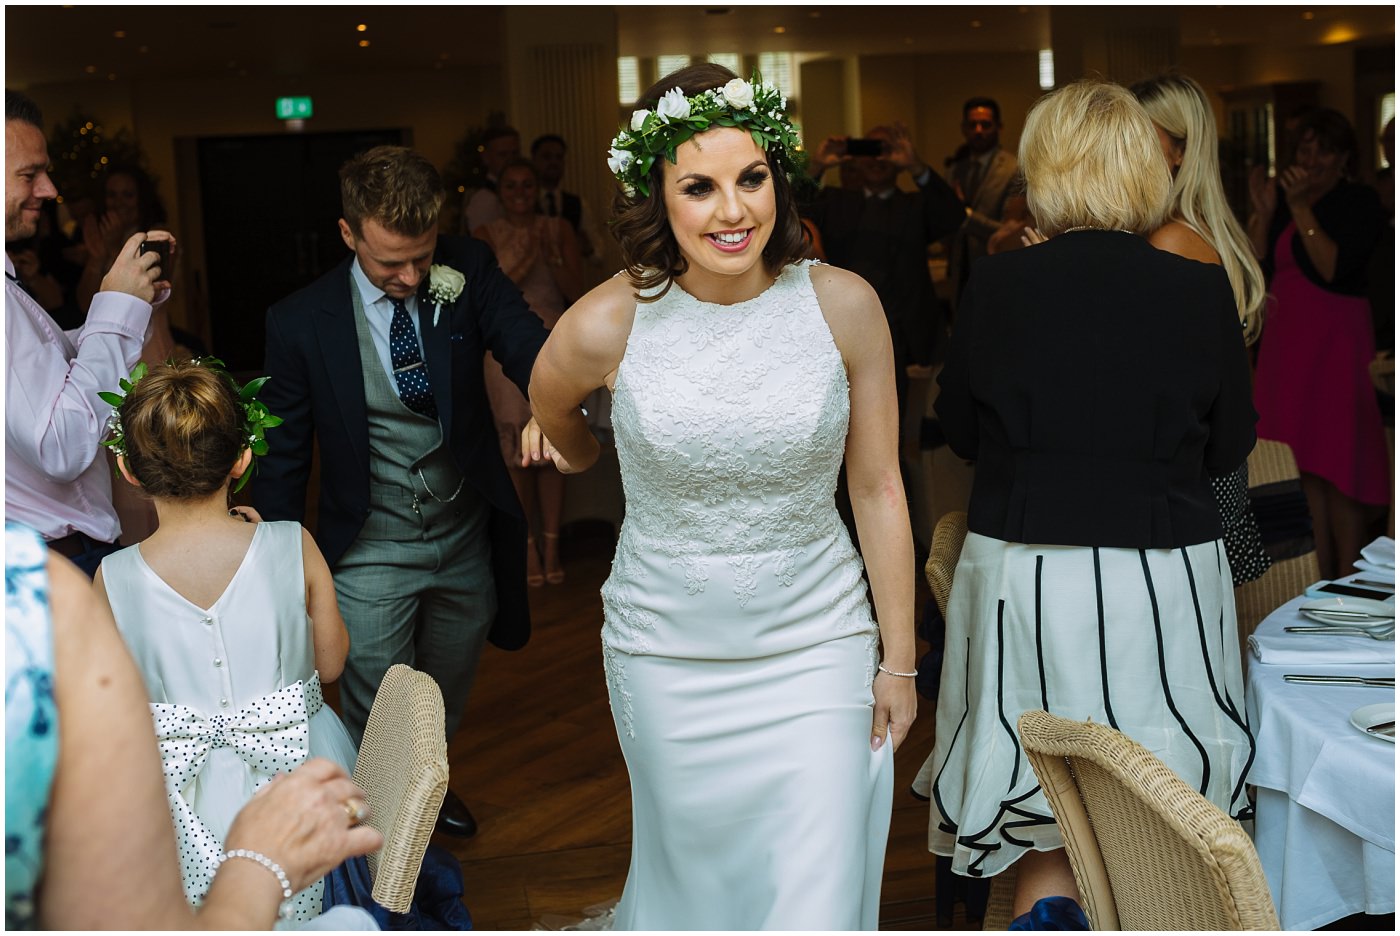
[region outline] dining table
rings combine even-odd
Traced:
[[[1285,631],[1290,627],[1311,627],[1317,622],[1303,615],[1302,606],[1314,599],[1300,596],[1282,605],[1261,622],[1251,639],[1246,685],[1246,710],[1257,744],[1248,780],[1257,790],[1254,841],[1283,929],[1310,930],[1357,913],[1380,915],[1394,913],[1395,869],[1395,746],[1377,726],[1394,719],[1394,641],[1367,636]],[[1341,676],[1372,680],[1347,684],[1292,681],[1287,676]]]

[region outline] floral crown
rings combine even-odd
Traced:
[[[268,448],[264,431],[282,424],[283,420],[269,412],[265,405],[256,399],[256,394],[268,380],[267,376],[257,378],[240,387],[228,372],[223,361],[215,357],[192,358],[189,363],[210,369],[225,379],[236,393],[244,413],[245,446],[250,449],[255,458],[267,454]],[[120,456],[127,456],[126,436],[122,422],[121,410],[136,384],[148,374],[148,367],[144,362],[137,365],[129,377],[119,380],[119,388],[127,393],[125,397],[115,392],[101,391],[97,395],[114,409],[107,422],[109,438],[101,443]],[[241,491],[253,474],[252,466],[244,472],[233,489],[234,494]]]
[[[678,87],[664,93],[654,110],[634,110],[629,126],[620,130],[612,142],[608,160],[609,167],[630,198],[638,192],[649,197],[649,173],[660,155],[675,164],[677,148],[696,134],[715,127],[732,127],[747,130],[758,146],[769,154],[783,171],[790,173],[797,171],[797,155],[802,148],[798,131],[786,114],[787,99],[777,87],[760,82],[756,72],[750,82],[736,77],[723,86],[688,97]]]

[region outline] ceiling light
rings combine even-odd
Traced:
[[[370,40],[363,39],[358,42],[359,48],[366,48],[370,46]]]
[[[983,25],[980,20],[974,20],[970,22],[970,27],[975,29],[979,28]]]
[[[1307,11],[1302,14],[1302,18],[1305,20],[1310,20],[1314,19],[1315,15],[1312,11]]]
[[[357,32],[365,32],[367,29],[367,24],[360,23],[355,27]]]
[[[786,32],[786,28],[783,26],[775,26],[772,31],[776,34],[783,34]]]
[[[116,30],[114,33],[114,38],[122,39],[126,38],[127,33],[123,30]]]

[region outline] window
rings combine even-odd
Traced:
[[[656,59],[656,72],[658,80],[663,77],[691,63],[691,55],[659,55]]]
[[[791,54],[786,52],[765,52],[758,55],[758,69],[764,82],[777,87],[788,97],[795,97],[797,90],[794,85],[794,73]]]
[[[1053,89],[1055,85],[1053,51],[1050,49],[1041,49],[1039,53],[1039,87],[1043,90],[1048,91]]]
[[[730,53],[718,52],[716,53],[710,53],[707,57],[707,61],[723,66],[741,77],[748,77],[742,74],[742,65],[740,53]]]
[[[633,56],[618,57],[619,104],[625,106],[629,106],[635,102],[640,95],[640,78],[638,57]]]

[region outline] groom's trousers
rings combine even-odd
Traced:
[[[423,504],[420,529],[390,531],[371,520],[333,570],[339,606],[349,632],[350,648],[340,686],[344,723],[358,745],[374,698],[387,668],[400,662],[431,675],[443,692],[448,742],[457,732],[481,652],[497,610],[489,532],[489,510],[469,489],[462,492],[464,504]],[[385,518],[384,527],[394,523],[392,516]]]

